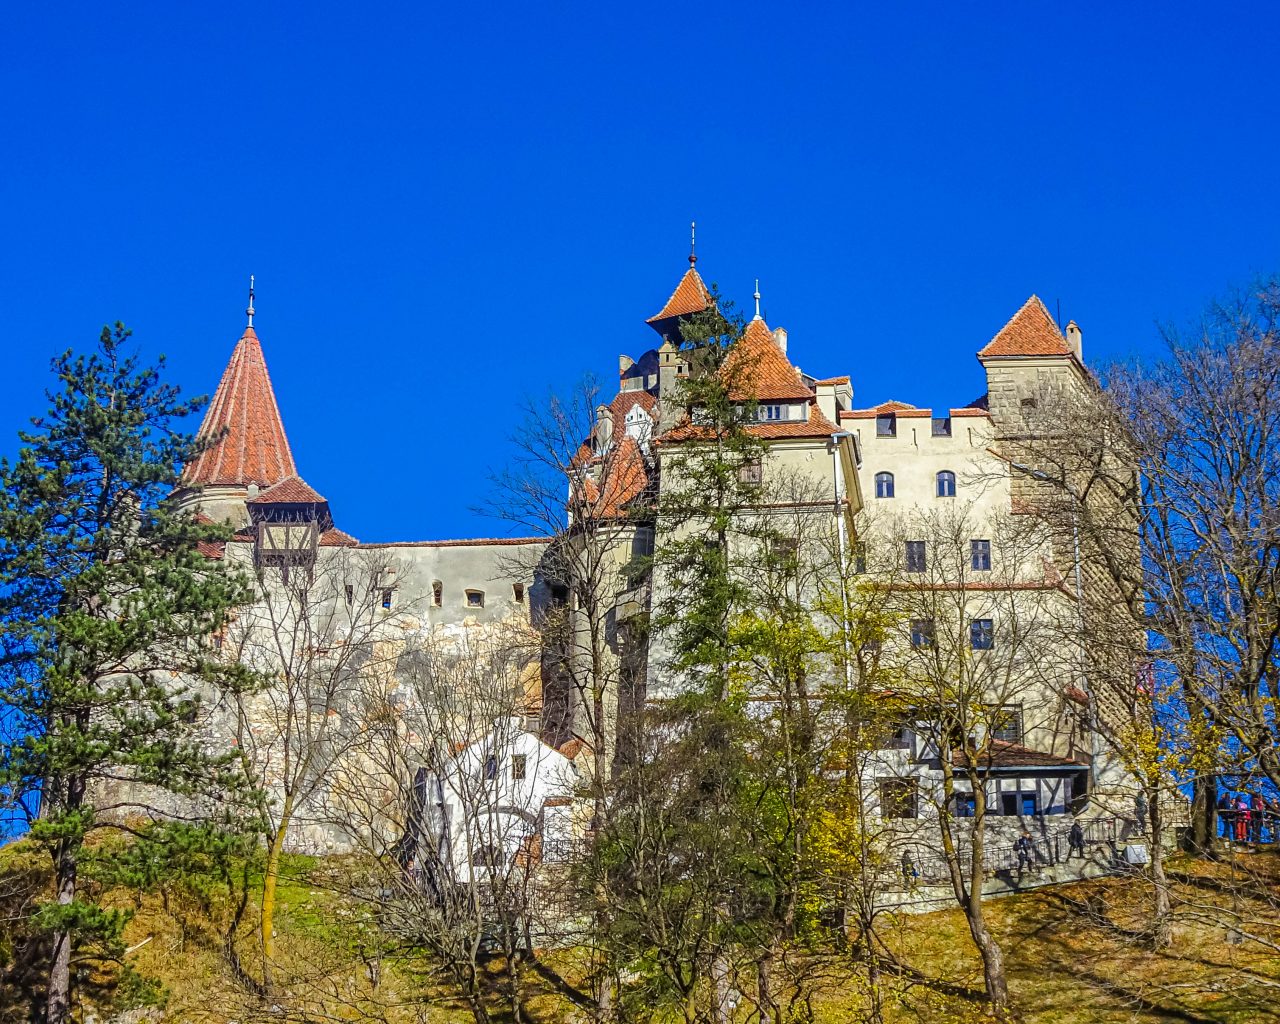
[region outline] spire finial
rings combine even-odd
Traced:
[[[697,262],[696,251],[696,222],[691,222],[691,247],[689,259],[690,267],[694,268]]]
[[[254,275],[250,275],[249,298],[249,303],[246,311],[249,327],[253,327],[253,319],[255,314],[254,303]]]
[[[756,278],[755,285],[754,299],[755,303],[755,311],[754,320],[762,320],[760,309],[760,301],[761,297],[759,289],[759,280]]]

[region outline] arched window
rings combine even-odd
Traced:
[[[956,493],[956,484],[955,475],[952,471],[943,471],[937,472],[936,479],[937,488],[936,492],[938,497],[954,497]]]
[[[894,477],[892,473],[886,472],[881,472],[876,474],[875,479],[875,494],[877,498],[894,498]]]

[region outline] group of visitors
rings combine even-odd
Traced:
[[[1224,838],[1240,842],[1259,843],[1280,841],[1280,801],[1273,797],[1269,799],[1258,793],[1238,793],[1222,792],[1217,803],[1218,816],[1222,824],[1222,834]]]

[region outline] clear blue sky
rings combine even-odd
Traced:
[[[7,11],[1,80],[6,144],[0,179],[0,279],[9,328],[0,393],[0,451],[13,450],[15,430],[42,407],[49,355],[67,346],[90,346],[104,321],[124,319],[145,353],[167,352],[173,378],[191,393],[211,392],[242,327],[247,275],[258,275],[258,326],[301,474],[331,499],[339,524],[366,541],[488,535],[499,527],[469,511],[485,496],[487,470],[503,463],[515,399],[565,387],[587,370],[611,379],[619,352],[637,354],[655,339],[642,320],[658,310],[686,265],[688,221],[699,221],[699,270],[743,304],[759,276],[768,320],[789,330],[792,358],[809,373],[852,373],[856,400],[962,404],[983,390],[973,354],[1033,291],[1083,326],[1086,358],[1096,362],[1156,348],[1156,321],[1185,321],[1224,289],[1280,268],[1280,143],[1273,128],[1280,18],[1273,5],[935,4],[431,4],[17,4]]]

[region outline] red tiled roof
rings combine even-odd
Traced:
[[[692,267],[685,273],[661,311],[645,321],[651,325],[676,316],[685,316],[705,310],[710,302],[710,294],[696,270]]]
[[[322,504],[328,501],[297,475],[293,475],[260,492],[258,496],[249,500],[248,504]]]
[[[978,352],[978,358],[1045,356],[1071,356],[1072,352],[1061,332],[1041,300],[1033,294],[987,345]]]
[[[558,752],[570,760],[574,760],[583,750],[591,750],[590,744],[580,736],[575,735],[557,748]]]
[[[196,547],[198,553],[208,559],[213,560],[221,560],[225,555],[226,541],[198,541]],[[215,521],[203,512],[197,512],[193,517],[195,522],[204,525],[210,525]]]
[[[637,442],[629,436],[623,435],[621,440],[611,449],[603,468],[603,490],[593,487],[597,494],[591,499],[595,507],[595,514],[603,518],[615,518],[624,514],[627,506],[644,493],[649,483],[649,476],[644,456]]]
[[[852,381],[849,375],[845,375],[830,378],[815,380],[815,386],[822,385],[831,385],[848,384]]]
[[[246,486],[251,483],[269,487],[297,473],[284,430],[259,340],[252,327],[248,327],[237,343],[198,433],[198,438],[209,439],[226,432],[222,439],[202,453],[184,469],[183,482],[188,486],[211,485]]]
[[[1069,685],[1064,688],[1063,693],[1064,697],[1076,703],[1086,706],[1090,703],[1088,695],[1083,690],[1073,685]]]
[[[751,425],[745,428],[750,435],[767,440],[775,439],[828,437],[840,429],[824,416],[814,403],[808,408],[808,421],[768,421]],[[686,419],[658,438],[661,443],[667,443],[710,438],[713,434],[710,428],[694,425],[690,420]]]
[[[318,542],[320,546],[358,546],[358,541],[354,537],[335,527],[330,527],[321,534]]]
[[[814,393],[802,383],[796,370],[775,342],[772,333],[762,319],[753,319],[748,324],[741,337],[730,351],[720,371],[729,388],[729,396],[733,401],[797,399],[811,399]]]
[[[980,756],[978,760],[979,767],[1001,768],[1038,767],[1085,767],[1089,762],[1085,759],[1064,757],[1045,752],[1033,750],[1018,744],[992,739],[988,750],[985,756]],[[967,764],[967,759],[962,748],[953,748],[953,761],[958,764]]]
[[[840,419],[873,419],[880,415],[892,413],[901,418],[930,418],[933,410],[926,408],[919,408],[906,403],[895,400],[889,400],[871,408],[844,411],[840,415]]]

